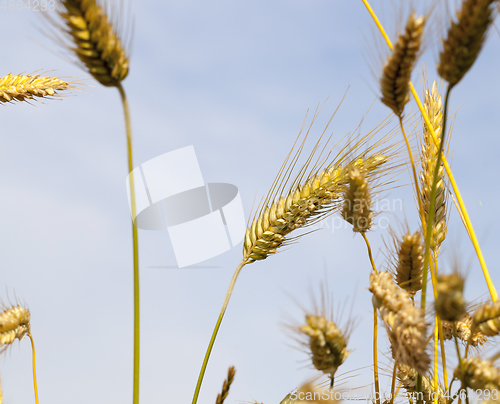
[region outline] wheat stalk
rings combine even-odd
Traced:
[[[41,76],[40,74],[32,75],[16,75],[8,74],[0,79],[0,102],[5,103],[15,101],[24,101],[34,99],[34,97],[45,98],[54,96],[58,94],[58,91],[64,91],[72,88],[72,83],[62,80],[58,77]]]
[[[437,67],[439,75],[448,82],[451,88],[458,83],[471,67],[476,59],[481,49],[485,39],[487,30],[493,19],[493,7],[490,6],[497,0],[464,0],[460,9],[457,13],[457,21],[452,21],[450,28],[448,30],[447,37],[443,39],[443,49],[440,53],[440,59]]]
[[[405,106],[409,99],[409,84],[414,63],[420,50],[422,34],[424,29],[425,21],[424,17],[417,17],[415,13],[411,13],[407,21],[404,33],[399,36],[398,40],[394,46],[391,54],[384,66],[381,80],[381,88],[382,94],[381,101],[390,108],[398,117],[402,116]]]
[[[102,7],[94,0],[59,0],[60,7],[58,11],[66,26],[64,30],[73,43],[70,47],[76,54],[87,71],[104,86],[116,86],[127,77],[129,66],[129,61],[126,50],[122,45],[120,37]]]

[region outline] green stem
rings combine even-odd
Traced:
[[[235,271],[232,278],[227,291],[222,307],[219,317],[216,324],[210,341],[206,352],[197,383],[194,394],[192,404],[196,404],[198,399],[199,394],[208,362],[210,357],[211,352],[226,310],[228,304],[234,288],[235,283],[240,272],[243,267],[246,263],[246,259],[243,259],[238,266]]]
[[[133,169],[132,140],[132,134],[129,107],[125,92],[121,84],[118,84],[117,87],[120,93],[124,111],[126,131],[128,156],[128,172],[129,172],[132,218],[133,248],[134,270],[133,274],[134,282],[134,354],[133,377],[133,404],[139,404],[139,374],[140,352],[140,328],[139,283],[139,264],[138,235],[137,228],[134,221],[136,216],[136,204],[135,197],[134,182],[132,173]]]
[[[432,235],[432,231],[434,223],[435,206],[435,202],[437,190],[437,183],[439,179],[439,171],[442,161],[442,153],[444,148],[446,133],[446,127],[448,108],[449,98],[452,86],[448,85],[446,93],[443,117],[442,120],[442,133],[436,164],[434,171],[429,210],[427,224],[425,243],[424,266],[422,285],[421,308],[425,312],[427,278],[427,274],[430,262],[430,244]],[[420,394],[422,387],[422,377],[419,375],[417,379],[417,390]],[[416,404],[421,404],[422,400],[419,398]]]

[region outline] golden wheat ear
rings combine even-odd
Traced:
[[[10,345],[17,339],[21,340],[30,333],[30,314],[29,310],[18,305],[6,308],[0,313],[0,352],[6,349],[8,345]]]
[[[58,13],[61,18],[62,22],[57,23],[53,21],[65,34],[67,46],[74,52],[80,61],[83,68],[89,72],[98,82],[105,86],[116,86],[127,77],[129,68],[129,57],[118,32],[117,24],[112,24],[103,7],[95,0],[58,0]]]
[[[443,338],[446,340],[451,340],[453,337],[454,327],[456,327],[456,333],[458,338],[463,342],[474,348],[481,347],[487,342],[487,336],[481,332],[477,331],[472,332],[472,325],[473,321],[471,316],[469,313],[465,313],[459,320],[455,322],[451,322],[444,320],[442,321],[443,329]]]
[[[500,370],[488,360],[482,360],[477,357],[471,357],[473,358],[463,359],[460,365],[454,370],[454,376],[462,382],[464,387],[468,387],[475,390],[483,390],[496,391],[500,390]]]
[[[0,102],[5,103],[17,101],[21,102],[35,99],[35,97],[40,98],[48,98],[57,96],[59,91],[64,91],[76,88],[74,82],[68,82],[63,80],[59,77],[41,76],[40,74],[32,75],[16,75],[8,74],[0,79]]]
[[[422,221],[422,229],[426,228],[426,222],[429,216],[431,193],[434,176],[435,167],[438,155],[438,148],[431,138],[429,130],[424,123],[422,134],[421,148],[420,195],[416,195],[420,200],[424,215],[421,217]],[[439,178],[436,187],[436,195],[434,209],[434,220],[431,238],[431,249],[435,257],[437,257],[442,243],[446,237],[447,231],[447,200],[446,179],[444,173],[444,165],[441,163],[438,174]],[[441,96],[437,88],[437,84],[435,81],[430,89],[425,89],[424,107],[437,138],[441,141],[443,120],[442,100]],[[448,142],[452,136],[448,136]],[[451,129],[448,134],[451,135]]]
[[[437,390],[434,387],[433,377],[427,376],[422,376],[422,386],[423,402],[427,404],[433,404],[436,397],[438,404],[446,404],[446,396],[441,386],[438,385]],[[406,392],[412,395],[418,393],[417,382],[418,373],[412,368],[406,365],[398,364],[396,374],[398,379],[403,387],[405,388]]]
[[[412,297],[422,288],[423,268],[424,259],[423,255],[424,249],[422,236],[420,232],[416,232],[412,234],[408,229],[403,236],[399,237],[391,230],[391,236],[393,240],[393,255],[391,258],[391,264],[394,270],[397,285],[406,291]]]
[[[262,204],[258,207],[253,219],[247,228],[243,245],[243,260],[245,264],[264,259],[277,252],[279,248],[294,240],[288,235],[293,231],[313,225],[339,209],[349,181],[349,171],[356,168],[363,172],[366,180],[374,180],[399,168],[400,164],[395,162],[399,145],[390,143],[396,134],[392,132],[373,144],[368,145],[373,138],[388,123],[383,123],[365,136],[358,135],[348,140],[334,157],[330,158],[331,151],[324,155],[316,152],[320,149],[320,139],[296,175],[292,175],[304,146],[305,137],[294,156],[292,149],[274,181],[268,194]]]
[[[464,279],[457,273],[453,273],[448,275],[439,275],[436,289],[437,289],[438,296],[435,302],[435,310],[437,315],[443,320],[452,322],[457,321],[466,313],[465,306],[465,302],[463,298]]]
[[[425,17],[417,17],[414,12],[408,18],[404,33],[400,35],[394,46],[391,54],[384,66],[382,76],[380,81],[382,96],[381,101],[390,108],[398,117],[402,116],[406,104],[409,100],[409,93],[410,89],[409,85],[414,64],[417,58],[420,49],[425,22]]]
[[[390,342],[393,359],[399,364],[407,365],[423,376],[427,373],[430,362],[430,357],[426,350],[427,342],[427,327],[423,310],[413,306],[411,299],[409,294],[394,283],[392,276],[389,272],[382,272],[376,273],[372,272],[370,275],[370,285],[369,289],[373,294],[373,305],[378,309],[385,324]]]
[[[497,0],[464,0],[460,9],[457,13],[457,21],[452,21],[447,33],[447,37],[443,39],[443,48],[440,54],[439,62],[437,67],[439,75],[448,82],[451,87],[458,83],[472,66],[476,59],[482,47],[485,40],[487,31],[493,20],[494,12],[493,4],[498,3]]]

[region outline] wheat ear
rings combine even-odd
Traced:
[[[392,49],[392,53],[384,65],[381,81],[381,86],[382,96],[381,101],[390,108],[398,117],[402,116],[405,106],[409,99],[409,84],[411,77],[411,73],[421,45],[421,40],[425,23],[425,17],[418,17],[413,13],[409,16],[404,33],[399,36],[398,40]]]
[[[408,365],[422,375],[426,374],[430,363],[430,357],[426,350],[427,342],[426,332],[427,328],[423,311],[412,305],[411,299],[409,294],[394,283],[391,274],[387,272],[380,272],[377,274],[373,272],[370,275],[370,286],[369,290],[373,293],[373,305],[377,307],[386,326],[391,345],[392,355],[397,363]]]
[[[227,380],[224,380],[222,388],[221,393],[219,393],[216,400],[216,404],[223,404],[229,392],[230,387],[234,379],[234,378],[236,371],[235,369],[232,365],[228,370]]]
[[[479,307],[475,312],[472,317],[472,334],[479,332],[487,336],[495,336],[500,334],[500,300],[493,303],[487,303]]]
[[[8,308],[4,308],[3,312],[0,315],[0,345],[6,345],[1,349],[3,350],[17,339],[21,340],[30,333],[30,311],[18,305]]]
[[[335,374],[339,366],[343,364],[350,352],[347,349],[347,336],[337,327],[333,321],[329,320],[324,315],[316,315],[310,314],[306,316],[306,325],[301,326],[298,331],[308,337],[308,344],[310,351],[313,365],[318,370],[329,376],[331,381],[330,387],[333,387]]]
[[[435,302],[435,306],[436,314],[443,320],[454,322],[459,320],[466,313],[465,306],[465,302],[463,298],[464,279],[457,273],[454,273],[449,275],[442,275],[438,276],[437,289],[438,296]]]
[[[478,55],[481,49],[485,39],[487,30],[493,19],[493,5],[497,0],[464,0],[460,9],[457,13],[457,21],[452,21],[451,25],[447,33],[447,37],[443,39],[443,49],[440,53],[439,63],[437,67],[439,75],[448,82],[451,87],[457,84],[472,66]]]
[[[457,366],[454,373],[455,377],[462,381],[464,387],[468,387],[475,390],[500,390],[500,372],[490,361],[481,359],[476,357],[461,360],[461,366]]]
[[[15,101],[25,101],[34,99],[34,97],[45,98],[52,97],[58,94],[58,91],[64,91],[73,88],[72,83],[62,80],[58,77],[41,76],[40,74],[32,75],[16,75],[8,74],[0,79],[0,102],[5,103]]]
[[[418,393],[420,393],[417,388],[417,383],[418,373],[408,365],[397,364],[397,377],[406,391],[412,395]],[[434,398],[437,394],[437,402],[440,404],[446,404],[446,397],[442,388],[439,385],[437,391],[435,391],[432,378],[427,376],[422,376],[422,388],[421,392],[423,395],[423,402],[430,404],[435,403]]]
[[[66,25],[65,31],[71,39],[74,45],[70,47],[76,54],[88,72],[104,86],[116,86],[127,77],[129,66],[129,61],[126,51],[116,30],[101,6],[94,0],[58,0],[61,7],[59,13]]]
[[[420,191],[420,199],[424,214],[422,218],[422,228],[425,228],[425,221],[427,221],[429,216],[430,202],[434,171],[438,152],[438,148],[431,138],[430,132],[425,124],[423,130],[423,139],[421,149],[421,167],[420,180],[421,184]],[[444,240],[447,232],[446,201],[447,197],[444,173],[444,166],[442,163],[439,168],[439,177],[436,188],[436,198],[434,208],[434,221],[431,239],[431,249],[435,257],[438,255],[441,244]],[[430,91],[426,90],[424,101],[424,107],[437,138],[441,141],[442,120],[443,116],[441,96],[438,94],[436,82],[434,82]]]
[[[442,321],[443,327],[443,336],[445,340],[451,340],[453,337],[453,333],[454,327],[456,327],[457,337],[465,343],[467,343],[473,347],[483,346],[487,341],[487,336],[481,332],[478,331],[472,332],[472,318],[470,314],[466,313],[455,323],[447,321]]]
[[[396,251],[396,256],[394,261],[396,280],[397,285],[406,291],[413,297],[422,287],[423,265],[423,251],[422,236],[420,232],[416,232],[412,234],[408,231],[400,240],[393,234],[393,240]]]

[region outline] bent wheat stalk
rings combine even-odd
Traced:
[[[321,138],[295,177],[291,176],[303,149],[305,141],[317,116],[315,113],[310,127],[294,155],[292,148],[273,183],[269,192],[247,228],[243,245],[243,257],[232,278],[202,364],[192,403],[196,404],[210,355],[236,281],[239,274],[244,266],[253,262],[263,260],[276,253],[279,248],[287,245],[298,238],[289,238],[290,233],[298,229],[310,226],[336,211],[342,206],[341,202],[349,181],[349,171],[356,167],[365,171],[368,178],[377,177],[397,167],[385,164],[395,156],[394,145],[379,148],[395,136],[392,134],[375,143],[373,146],[367,147],[368,142],[386,125],[381,125],[366,136],[356,137],[342,147],[340,151],[322,171],[321,168],[328,161],[330,153],[324,156],[322,151],[313,163]],[[332,116],[322,135],[323,136],[334,116]],[[366,151],[360,151],[366,146]]]

